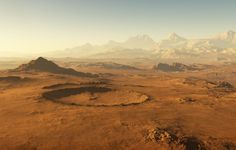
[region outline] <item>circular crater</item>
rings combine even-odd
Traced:
[[[143,103],[149,100],[149,96],[141,93],[140,92],[124,90],[113,89],[109,87],[93,86],[83,86],[85,87],[68,88],[58,89],[50,91],[44,92],[42,95],[45,99],[60,103],[73,105],[84,106],[124,106],[135,105]]]

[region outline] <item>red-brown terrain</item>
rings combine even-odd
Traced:
[[[199,69],[192,69],[188,70],[186,65],[183,70],[164,72],[152,67],[151,63],[141,64],[136,68],[113,64],[109,65],[101,63],[97,65],[92,64],[80,65],[74,62],[71,66],[75,69],[69,69],[57,65],[53,62],[40,58],[15,69],[0,72],[0,150],[17,149],[57,150],[80,149],[143,149],[210,150],[236,150],[236,79],[235,64],[223,64],[197,65]],[[63,64],[62,60],[59,64]]]

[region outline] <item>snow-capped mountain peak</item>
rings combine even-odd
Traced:
[[[236,32],[235,32],[231,30],[229,30],[229,31],[221,33],[215,37],[215,39],[222,40],[230,42],[236,42]]]
[[[173,41],[185,40],[185,38],[184,38],[173,32],[174,33],[170,33],[168,37],[168,40]]]
[[[154,41],[149,35],[143,34],[144,35],[139,34],[139,35],[131,37],[126,41],[150,41],[154,42]]]
[[[73,48],[68,49],[57,52],[52,53],[53,57],[57,53],[58,56],[77,57],[83,57],[103,55],[109,54],[109,57],[130,57],[133,55],[138,58],[139,57],[149,56],[151,57],[158,56],[158,58],[182,58],[200,56],[216,55],[216,54],[224,51],[224,55],[234,53],[236,56],[236,32],[232,31],[226,31],[228,32],[221,33],[211,38],[191,39],[184,38],[175,33],[169,34],[168,38],[162,40],[157,43],[149,36],[144,34],[145,35],[140,35],[134,36],[123,42],[110,41],[104,45],[97,45],[87,44]]]
[[[154,49],[156,45],[156,43],[150,36],[143,34],[145,35],[138,35],[130,38],[126,41],[123,44],[122,42],[123,47],[128,48],[134,48],[149,49]]]

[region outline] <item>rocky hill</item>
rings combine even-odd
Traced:
[[[14,69],[14,71],[24,71],[22,72],[29,71],[37,71],[53,73],[58,74],[62,74],[78,76],[83,77],[97,77],[97,75],[89,73],[79,72],[73,69],[69,68],[64,68],[59,66],[53,62],[46,59],[42,57],[40,57],[35,60],[30,61],[28,64],[24,64],[19,66],[18,68]]]

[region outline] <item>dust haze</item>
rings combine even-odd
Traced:
[[[0,143],[1,149],[185,149],[189,150],[208,149],[220,149],[231,150],[235,149],[236,135],[236,109],[236,93],[235,50],[233,40],[236,36],[232,38],[230,33],[223,42],[228,47],[229,43],[228,39],[232,40],[231,48],[224,47],[208,48],[192,48],[191,51],[180,50],[175,46],[171,47],[175,44],[184,49],[189,41],[172,34],[170,38],[156,45],[150,38],[144,36],[133,38],[129,41],[135,46],[138,41],[137,46],[145,45],[145,47],[133,47],[129,44],[116,44],[110,51],[93,54],[95,47],[91,47],[91,56],[82,56],[78,58],[70,56],[66,57],[37,57],[32,60],[21,58],[5,58],[1,60],[0,97],[1,101],[0,118]],[[78,56],[83,46],[78,48],[65,50],[63,54],[72,51],[74,56]],[[199,44],[206,44],[201,40]]]
[[[210,37],[194,38],[185,37],[173,32],[158,41],[147,34],[134,35],[122,41],[111,40],[104,44],[94,44],[88,43],[57,50],[46,50],[23,54],[3,52],[0,61],[0,150],[7,150],[119,150],[145,149],[156,150],[236,150],[236,32],[231,30],[220,33],[216,33]],[[50,46],[50,41],[51,36],[44,35]],[[25,45],[30,44],[35,45],[28,40]],[[122,21],[123,26],[129,22]],[[15,43],[10,42],[13,48]],[[63,15],[57,18],[63,19]],[[30,28],[27,32],[31,33]]]

